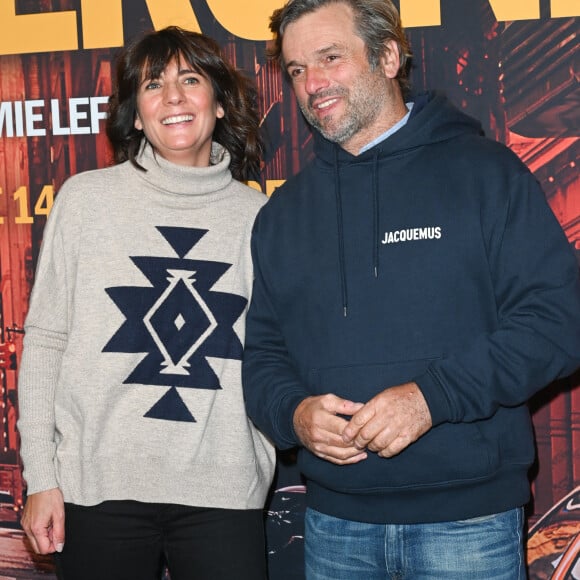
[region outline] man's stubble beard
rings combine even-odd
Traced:
[[[327,89],[309,97],[307,101],[298,103],[308,123],[317,130],[327,139],[340,145],[347,143],[360,132],[370,126],[376,121],[384,107],[388,92],[386,80],[380,71],[368,71],[350,90],[340,85],[331,89]],[[340,118],[335,123],[332,114],[321,121],[312,109],[312,102],[316,99],[335,96],[344,100],[345,108]]]

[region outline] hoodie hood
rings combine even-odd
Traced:
[[[372,172],[370,184],[373,198],[373,215],[369,217],[374,239],[372,263],[374,277],[379,277],[379,227],[380,215],[379,190],[381,186],[379,178],[379,160],[395,154],[399,155],[411,150],[441,142],[448,141],[467,134],[484,135],[480,122],[457,109],[443,94],[435,92],[425,92],[417,95],[408,122],[396,132],[361,155],[353,155],[337,144],[326,139],[318,131],[313,130],[315,142],[314,147],[317,163],[332,170],[334,174],[334,191],[336,202],[336,212],[338,235],[338,248],[343,315],[348,316],[348,284],[346,276],[344,241],[343,208],[341,188],[341,168],[358,163],[366,163],[372,159]]]

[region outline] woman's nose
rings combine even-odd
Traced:
[[[183,91],[181,85],[178,83],[167,83],[164,88],[165,97],[165,101],[169,103],[178,103],[183,101],[184,99]]]

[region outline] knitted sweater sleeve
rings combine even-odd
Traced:
[[[57,487],[58,483],[54,466],[56,443],[54,395],[58,384],[63,355],[67,345],[70,314],[70,298],[74,290],[75,266],[80,228],[78,214],[69,201],[69,189],[65,184],[59,193],[46,225],[29,308],[25,323],[24,347],[18,381],[19,416],[18,427],[21,438],[21,455],[29,494]]]

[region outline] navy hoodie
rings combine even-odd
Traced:
[[[357,157],[315,134],[315,160],[279,188],[257,216],[252,243],[256,282],[248,317],[243,371],[245,396],[250,418],[282,449],[300,445],[292,424],[296,406],[307,396],[332,393],[349,400],[365,402],[388,387],[415,380],[425,397],[434,427],[397,456],[386,459],[369,452],[368,458],[354,465],[336,466],[301,447],[298,464],[307,481],[308,506],[335,517],[378,523],[411,523],[456,520],[494,513],[525,504],[529,497],[528,469],[534,458],[533,433],[526,400],[553,380],[571,373],[580,365],[580,292],[576,260],[533,175],[507,147],[483,137],[480,124],[453,107],[442,95],[432,94],[417,102],[409,122],[394,135]]]

